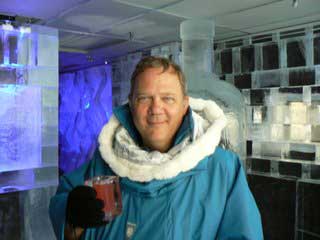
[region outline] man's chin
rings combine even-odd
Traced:
[[[164,137],[159,136],[155,136],[151,135],[149,137],[149,142],[153,144],[151,145],[159,145],[157,144],[161,145],[161,143],[165,142],[165,141]]]
[[[146,139],[145,143],[148,143],[145,145],[147,145],[153,149],[157,149],[162,147],[160,146],[166,145],[164,144],[168,141],[167,140],[164,136],[159,136],[149,135],[148,139]]]

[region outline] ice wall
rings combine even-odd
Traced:
[[[310,25],[303,27],[299,27],[288,30],[279,30],[272,33],[266,33],[256,36],[249,36],[239,39],[215,43],[215,59],[216,73],[223,79],[233,84],[240,89],[245,97],[247,116],[248,135],[247,148],[247,169],[249,184],[260,211],[264,228],[264,239],[313,239],[320,235],[319,213],[320,165],[320,56],[320,25]]]
[[[278,176],[287,173],[279,165],[283,161],[301,164],[301,171],[295,175],[304,178],[312,178],[312,169],[316,169],[320,161],[319,129],[320,123],[320,113],[319,109],[320,97],[319,86],[320,82],[319,53],[319,36],[313,28],[307,28],[289,32],[278,32],[260,37],[253,37],[239,41],[218,44],[215,57],[218,75],[240,88],[245,97],[248,129],[248,142],[252,159],[248,161],[248,171],[255,170],[255,163],[252,169],[252,161],[256,162],[260,159],[272,159],[271,174]]]
[[[59,155],[59,166],[61,173],[69,172],[89,160],[92,156],[97,146],[97,139],[102,127],[109,119],[112,113],[112,90],[111,65],[104,65],[77,71],[70,73],[65,73],[60,75],[59,96],[60,101],[59,112],[59,144],[60,148]]]
[[[112,99],[114,107],[118,106],[128,101],[128,97],[130,89],[130,82],[131,76],[134,70],[136,65],[140,60],[142,58],[142,54],[143,53],[139,52],[137,53],[133,53],[123,57],[119,58],[112,62],[112,89],[113,95]]]
[[[170,59],[176,63],[176,64],[181,65],[182,61],[181,48],[181,43],[177,42],[172,42],[174,43],[169,43],[164,45],[156,46],[152,48],[151,49],[151,55],[154,56],[159,56],[164,57]]]

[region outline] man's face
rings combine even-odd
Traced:
[[[138,74],[130,101],[130,105],[134,123],[142,138],[144,145],[154,150],[157,150],[163,152],[167,151],[171,144],[174,136],[177,131],[188,108],[188,97],[183,95],[182,89],[177,74],[176,75],[170,67],[166,72],[162,72],[162,68],[149,68],[139,75]]]

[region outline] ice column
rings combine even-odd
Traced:
[[[200,97],[206,99],[213,99],[224,111],[228,120],[227,126],[223,133],[223,140],[221,144],[225,147],[236,151],[244,160],[245,154],[245,145],[246,141],[245,132],[245,107],[244,100],[239,90],[232,85],[219,79],[212,71],[213,61],[213,48],[214,26],[214,21],[202,20],[187,20],[183,22],[180,27],[180,34],[182,41],[182,64],[187,81],[189,95],[193,97]]]
[[[28,31],[22,31],[20,27],[9,30],[0,27],[0,99],[2,104],[0,108],[0,198],[2,202],[0,206],[0,216],[7,221],[1,221],[1,239],[55,239],[48,215],[48,208],[50,197],[54,194],[58,179],[58,50],[59,46],[58,39],[58,30],[41,26],[32,25],[27,27]]]

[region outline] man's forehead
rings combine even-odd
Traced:
[[[143,91],[152,90],[156,90],[159,92],[169,92],[173,93],[177,91],[179,89],[181,89],[181,85],[179,79],[177,78],[170,78],[166,77],[160,78],[152,78],[152,76],[148,77],[137,79],[134,89],[139,92]]]
[[[161,95],[177,95],[177,92],[171,91],[167,91],[168,90],[164,91],[159,91],[158,94]],[[142,90],[138,91],[140,90],[137,90],[136,93],[137,96],[142,95],[146,95],[150,94],[150,92]]]
[[[153,66],[148,67],[142,72],[138,75],[145,73],[146,72],[151,72],[155,74],[162,74],[164,73],[177,74],[177,73],[174,68],[171,65],[166,68],[164,66],[152,67]]]

